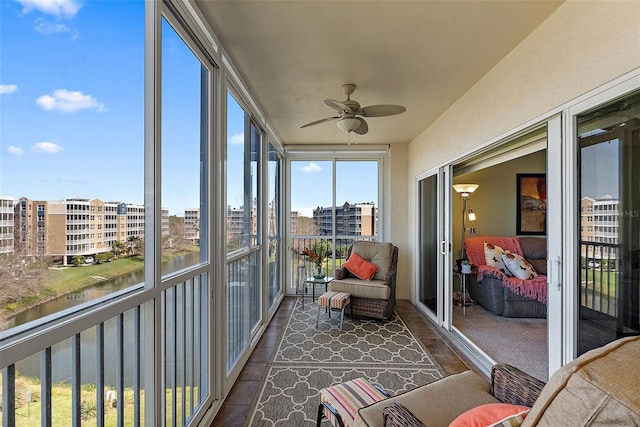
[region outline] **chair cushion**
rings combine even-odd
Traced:
[[[391,293],[390,287],[386,285],[384,281],[380,280],[373,280],[367,281],[355,278],[348,278],[340,280],[333,280],[329,285],[329,290],[333,291],[349,293],[354,297],[375,299],[382,300],[389,300]]]
[[[345,268],[354,275],[359,278],[363,280],[371,280],[375,274],[380,268],[376,265],[366,260],[361,257],[356,253],[352,253],[349,258],[346,262],[342,264],[342,267]]]
[[[619,426],[640,425],[640,337],[636,336],[617,340],[604,346],[590,351],[562,367],[552,376],[543,389],[522,426],[548,426],[571,425],[589,426],[604,425]]]
[[[320,396],[321,402],[328,402],[332,407],[336,409],[341,416],[345,426],[352,426],[358,410],[362,407],[386,399],[385,395],[366,380],[362,378],[358,378],[347,382],[320,390]],[[329,420],[333,420],[332,414],[325,409],[325,415]]]
[[[361,415],[355,420],[354,426],[379,427],[384,425],[384,409],[392,402],[399,402],[409,410],[420,420],[428,426],[446,426],[464,411],[486,403],[498,403],[497,399],[491,396],[489,382],[479,375],[471,371],[465,371],[422,386],[361,409],[357,412]]]
[[[392,243],[388,243],[365,241],[354,241],[352,249],[352,253],[356,253],[364,259],[374,264],[380,268],[373,278],[379,280],[385,280],[387,273],[392,269],[392,260],[394,247]]]

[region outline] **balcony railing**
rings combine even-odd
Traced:
[[[580,269],[581,291],[581,306],[609,316],[617,317],[618,313],[620,245],[594,242],[581,241],[581,264]]]
[[[347,250],[354,240],[376,240],[374,236],[357,236],[339,237],[335,239],[323,236],[295,236],[290,239],[289,251],[291,271],[289,272],[290,284],[295,287],[301,279],[300,274],[304,274],[308,277],[312,275],[312,266],[307,257],[301,254],[306,248],[312,249],[315,243],[320,240],[329,240],[332,250],[332,255],[323,262],[323,272],[328,276],[334,276],[335,269],[341,266],[346,259]],[[304,269],[297,268],[304,265]]]
[[[145,424],[145,403],[153,402],[157,390],[145,389],[145,384],[156,384],[160,391],[160,419],[156,425],[185,426],[209,395],[208,342],[209,296],[207,274],[201,271],[179,277],[175,283],[164,284],[165,289],[159,293],[155,290],[144,290],[138,285],[69,312],[63,312],[12,329],[0,334],[0,356],[2,372],[2,410],[0,414],[0,425],[11,427],[25,423],[29,425],[60,425],[139,426]],[[145,334],[154,333],[144,328],[145,308],[154,309],[154,295],[161,295],[161,320],[162,365],[151,372],[148,365],[155,355],[144,355]],[[61,327],[66,315],[70,320]],[[152,393],[145,400],[145,392]]]

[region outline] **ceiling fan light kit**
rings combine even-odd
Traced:
[[[355,118],[345,118],[338,121],[337,124],[339,128],[346,132],[354,132],[360,125],[361,124],[359,120]]]
[[[301,126],[301,128],[312,126],[333,120],[338,120],[337,124],[340,129],[350,134],[351,132],[361,135],[368,133],[368,126],[366,122],[362,117],[380,117],[394,115],[402,113],[407,109],[403,106],[386,104],[384,105],[374,105],[366,107],[361,107],[359,103],[351,99],[350,96],[355,90],[356,86],[353,84],[343,84],[342,89],[343,93],[347,96],[347,100],[341,101],[330,99],[324,99],[325,104],[339,112],[339,115],[315,121]]]

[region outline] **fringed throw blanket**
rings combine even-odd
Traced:
[[[479,282],[487,275],[492,276],[501,281],[503,285],[516,294],[525,296],[545,304],[547,303],[547,277],[543,275],[539,275],[531,280],[524,280],[514,277],[510,277],[497,269],[486,265],[484,247],[485,242],[501,247],[507,251],[523,255],[518,239],[514,237],[490,236],[483,236],[470,238],[465,240],[465,248],[467,256],[473,265],[478,266],[478,272],[477,281]]]

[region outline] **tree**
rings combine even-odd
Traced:
[[[72,262],[75,267],[76,267],[83,264],[85,260],[85,257],[81,255],[75,255],[74,257],[73,255]]]
[[[136,254],[136,250],[139,246],[141,241],[140,237],[136,235],[133,235],[128,237],[127,242],[128,240],[128,247],[130,254],[130,256],[134,256]]]
[[[126,245],[122,242],[118,240],[113,243],[112,247],[115,258],[116,258],[120,255],[119,254],[126,250]]]
[[[114,258],[114,253],[112,252],[105,252],[103,253],[99,253],[95,255],[95,259],[97,263],[100,263],[105,261],[109,261]]]
[[[24,298],[39,294],[43,290],[42,278],[47,268],[46,262],[39,260],[29,262],[13,252],[13,254],[8,254],[0,255],[0,308],[5,305],[12,302],[19,302]]]

